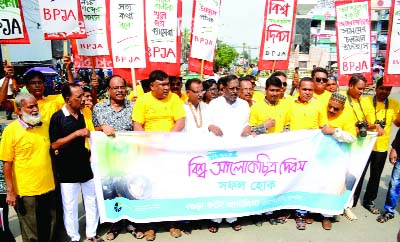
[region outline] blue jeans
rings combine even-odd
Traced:
[[[393,167],[391,178],[388,190],[384,207],[385,211],[393,215],[394,215],[394,210],[397,204],[400,192],[400,160],[397,160]]]

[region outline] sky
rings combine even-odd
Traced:
[[[218,39],[219,39],[235,47],[241,51],[243,43],[252,48],[259,48],[261,41],[261,37],[265,6],[265,1],[259,0],[222,0],[221,4],[219,30]],[[183,27],[190,28],[190,26],[192,15],[192,10],[193,0],[183,0],[182,21]],[[258,50],[251,50],[255,52]]]

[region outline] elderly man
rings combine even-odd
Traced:
[[[139,97],[136,102],[132,114],[132,119],[134,122],[134,127],[135,131],[166,132],[178,132],[183,130],[185,126],[185,118],[186,116],[182,101],[176,94],[170,92],[170,82],[166,73],[160,70],[151,71],[149,78],[151,91]],[[169,231],[171,236],[177,238],[182,235],[181,229],[176,227],[179,225],[171,222],[169,225]],[[150,225],[145,233],[145,240],[155,240],[155,230],[154,226]]]
[[[239,97],[247,102],[250,108],[256,101],[253,98],[254,90],[253,85],[249,78],[243,77],[245,78],[239,78],[239,84],[240,88],[239,93]]]
[[[127,92],[126,87],[126,82],[120,75],[113,75],[107,81],[107,91],[109,95],[109,99],[96,104],[93,109],[92,121],[96,131],[102,131],[109,136],[115,136],[115,132],[120,131],[133,131],[133,123],[131,118],[134,103],[126,99]],[[109,240],[113,240],[118,236],[122,229],[124,221],[120,221],[113,224],[105,237]],[[137,238],[143,238],[143,233],[135,230],[134,226],[130,222],[126,222],[126,230]]]
[[[196,79],[190,79],[186,81],[185,85],[186,93],[187,91],[188,100],[184,103],[184,107],[186,115],[185,132],[194,133],[208,133],[208,115],[207,104],[203,103],[202,101],[204,93],[202,83],[200,79],[194,78]]]
[[[251,127],[248,123],[248,121],[250,110],[248,103],[237,96],[240,89],[239,85],[239,81],[235,75],[230,75],[223,79],[223,88],[224,94],[221,96],[211,101],[209,105],[209,110],[210,120],[208,128],[214,135],[223,137],[232,138],[249,136],[251,132]],[[209,231],[215,234],[218,230],[219,224],[222,222],[222,218],[220,219],[213,219],[209,226]],[[226,221],[231,224],[233,230],[237,231],[241,230],[241,224],[238,222],[236,217],[231,218],[226,218]]]
[[[15,100],[17,107],[19,117],[5,128],[0,145],[0,160],[4,160],[4,174],[7,190],[7,194],[6,203],[12,206],[16,206],[16,210],[20,224],[22,239],[24,242],[37,241],[51,241],[54,233],[55,217],[55,196],[54,191],[55,187],[51,159],[49,151],[50,147],[50,143],[47,123],[42,123],[37,101],[34,96],[28,93],[19,93]]]
[[[68,235],[72,241],[80,241],[78,210],[79,191],[81,190],[83,196],[86,215],[86,235],[89,241],[104,241],[96,235],[96,231],[99,218],[94,185],[93,174],[90,165],[90,155],[89,151],[85,146],[85,138],[89,137],[90,132],[86,127],[84,117],[81,111],[81,107],[83,95],[83,91],[79,85],[71,84],[63,87],[62,94],[65,100],[65,104],[62,109],[58,111],[52,116],[49,129],[52,153],[54,152],[53,158],[56,169],[56,175],[57,179],[60,183],[63,207],[64,219],[64,224]]]

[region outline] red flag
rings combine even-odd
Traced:
[[[22,7],[20,0],[15,0],[3,9],[1,18],[0,23],[0,44],[30,44],[29,36],[27,32],[23,14]]]

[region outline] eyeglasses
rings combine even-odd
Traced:
[[[333,107],[333,110],[337,112],[340,111],[340,108],[332,106],[331,104],[328,104],[328,109],[332,109]]]
[[[115,90],[113,91],[122,90],[126,90],[126,86],[114,86],[116,87],[111,87],[109,88]]]
[[[209,88],[207,91],[213,92],[218,91],[218,88]]]
[[[235,92],[237,92],[241,89],[238,87],[229,87],[231,88],[226,88],[231,92],[237,91]]]
[[[177,86],[178,87],[182,85],[182,82],[178,82],[174,83],[170,83],[169,85],[172,86]]]
[[[325,84],[326,83],[328,82],[328,78],[324,78],[316,77],[315,80],[317,82],[321,82],[322,80]]]
[[[197,95],[199,94],[203,94],[206,92],[203,90],[196,91],[189,89],[187,90],[190,91]]]
[[[287,87],[287,82],[282,82],[282,85],[285,87]]]

